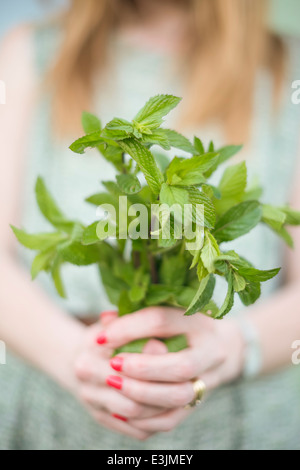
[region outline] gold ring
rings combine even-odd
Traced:
[[[185,406],[185,409],[189,409],[193,408],[202,403],[204,397],[206,392],[207,388],[204,382],[200,379],[193,381],[193,387],[195,395],[194,398],[190,403]]]

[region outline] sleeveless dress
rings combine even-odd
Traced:
[[[113,432],[95,423],[79,403],[45,375],[25,364],[19,359],[9,355],[6,366],[0,366],[0,449],[35,450],[90,450],[153,449],[160,450],[183,449],[300,449],[300,367],[292,366],[278,373],[250,381],[241,380],[213,391],[203,406],[196,410],[188,419],[172,432],[157,435],[143,443]],[[110,180],[115,175],[112,167],[94,152],[84,157],[74,155],[68,148],[71,142],[55,143],[51,136],[50,108],[51,98],[47,96],[38,106],[33,124],[23,191],[20,197],[23,207],[22,226],[31,232],[52,230],[40,215],[34,199],[34,186],[37,175],[42,175],[67,215],[88,223],[95,219],[95,209],[82,201],[88,196],[99,191],[102,180]],[[297,163],[300,123],[300,107],[291,103],[291,83],[300,76],[299,40],[290,38],[285,40],[289,53],[289,67],[284,87],[282,105],[279,113],[275,114],[272,107],[272,88],[270,77],[263,71],[258,74],[254,100],[254,116],[250,142],[241,156],[247,160],[250,181],[258,178],[265,189],[263,198],[265,202],[282,205],[288,202]],[[171,59],[163,53],[150,51],[123,42],[116,37],[111,43],[109,77],[100,82],[96,103],[97,112],[106,122],[115,116],[131,119],[150,96],[160,93],[182,94],[180,79],[172,71]],[[41,275],[40,285],[53,297],[53,301],[74,315],[89,316],[110,307],[96,268],[77,268],[67,265],[62,272],[69,300],[59,300],[47,275]],[[268,228],[261,226],[234,242],[235,250],[263,269],[284,265],[284,245]],[[33,42],[38,72],[43,75],[59,44],[59,33],[51,28],[34,31]],[[211,138],[220,146],[224,141],[219,128],[203,128],[186,130],[192,136],[194,132],[206,142]],[[262,301],[280,287],[280,277],[263,285]],[[20,248],[20,259],[28,268],[34,254]],[[243,314],[242,304],[236,302],[233,315]],[[219,284],[217,290],[220,301],[224,295],[224,285]],[[167,125],[176,121],[176,110]],[[221,176],[217,172],[216,181]]]

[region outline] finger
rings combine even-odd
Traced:
[[[212,342],[207,340],[203,344],[199,349],[187,349],[183,351],[175,353],[170,353],[157,356],[146,354],[124,354],[115,357],[110,360],[110,366],[116,371],[121,372],[128,377],[134,378],[139,380],[165,382],[185,382],[191,380],[204,373],[209,369],[216,367],[222,363],[224,357],[223,350],[217,346],[212,344]]]
[[[192,383],[190,382],[176,384],[172,383],[159,383],[145,382],[125,377],[115,376],[109,376],[107,379],[107,385],[120,391],[121,393],[134,401],[147,405],[163,408],[176,408],[183,407],[192,401],[194,397],[194,391]]]
[[[151,417],[161,414],[164,410],[162,408],[145,406],[134,401],[114,390],[102,387],[97,387],[89,385],[84,385],[79,391],[80,398],[83,402],[96,410],[104,410],[108,412],[112,415],[117,415],[122,417],[126,420],[131,419],[139,419]]]
[[[168,353],[168,349],[166,345],[161,341],[154,339],[150,339],[146,344],[143,349],[143,353],[151,355],[159,355],[166,354]]]
[[[75,371],[75,375],[80,382],[93,384],[96,385],[105,385],[107,375],[111,374],[111,369],[109,366],[109,360],[102,357],[98,357],[97,352],[94,354],[89,351],[86,353],[81,355],[77,360],[74,367]]]
[[[108,325],[98,338],[98,345],[106,345],[114,349],[137,339],[157,337],[158,338],[170,337],[187,332],[191,329],[191,323],[195,329],[195,319],[191,317],[184,317],[182,310],[178,309],[162,307],[147,308],[138,312],[118,318],[118,320]]]
[[[100,316],[100,321],[102,326],[107,326],[118,318],[118,311],[112,310],[106,310],[108,311],[103,311]]]
[[[97,411],[91,410],[91,414],[98,423],[112,430],[133,438],[143,441],[149,438],[152,434],[135,428],[128,423],[118,419],[112,416],[108,413],[104,411]]]
[[[140,420],[130,420],[130,424],[136,428],[142,431],[154,433],[159,432],[170,432],[180,424],[191,412],[183,409],[177,409],[175,410],[170,410],[152,418],[148,418]]]

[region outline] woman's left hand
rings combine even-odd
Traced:
[[[178,425],[190,412],[183,408],[194,399],[194,393],[192,379],[201,379],[205,384],[208,391],[239,378],[242,369],[244,346],[242,336],[236,322],[233,319],[218,321],[200,314],[185,318],[181,309],[158,307],[148,308],[120,318],[108,325],[102,333],[106,340],[105,344],[111,348],[117,348],[134,340],[142,338],[165,338],[185,333],[190,347],[180,352],[157,355],[123,353],[111,360],[111,366],[119,375],[112,372],[112,376],[107,378],[107,383],[118,388],[119,392],[132,399],[143,404],[165,408],[167,410],[163,414],[147,419],[139,419],[131,420],[131,424],[144,431],[153,432],[169,431]]]

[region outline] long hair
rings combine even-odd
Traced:
[[[186,73],[185,91],[182,118],[185,124],[206,123],[210,121],[220,121],[230,139],[245,139],[248,133],[252,115],[253,94],[258,70],[265,67],[274,79],[274,98],[278,97],[283,76],[285,55],[283,45],[280,39],[267,30],[266,21],[267,0],[184,0],[184,6],[190,10],[189,36],[187,40],[188,48],[183,60]],[[49,72],[48,81],[52,88],[56,130],[62,133],[72,132],[79,126],[81,110],[85,109],[92,110],[95,74],[101,72],[101,65],[105,64],[105,56],[108,42],[115,29],[124,21],[128,15],[138,13],[138,0],[72,0],[70,8],[60,19],[64,36],[59,56]],[[178,2],[183,0],[172,0]]]

